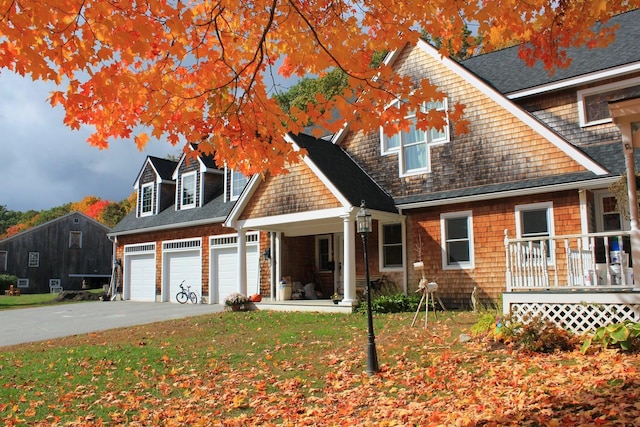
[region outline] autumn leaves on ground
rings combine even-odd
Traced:
[[[193,425],[248,426],[252,425],[327,426],[378,425],[429,426],[529,425],[533,426],[640,425],[640,355],[609,350],[583,355],[578,351],[549,354],[519,352],[479,336],[463,344],[458,339],[461,333],[469,333],[478,316],[468,313],[440,314],[437,321],[431,317],[427,328],[410,326],[413,314],[375,315],[376,340],[381,372],[371,377],[366,374],[366,315],[258,312],[224,313],[7,348],[0,353],[0,418],[5,425]]]

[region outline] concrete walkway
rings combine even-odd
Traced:
[[[107,302],[93,301],[29,308],[4,310],[0,310],[0,347],[30,342],[43,341],[55,338],[117,328],[219,312],[223,311],[224,305],[162,303],[123,301],[115,301]]]

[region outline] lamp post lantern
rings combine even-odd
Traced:
[[[372,220],[371,215],[366,209],[364,200],[362,200],[360,209],[356,217],[357,231],[361,234],[363,245],[365,271],[367,303],[368,329],[367,362],[367,374],[372,375],[379,372],[372,315],[371,300],[371,291],[369,271],[368,253],[367,249],[368,235],[372,230]]]

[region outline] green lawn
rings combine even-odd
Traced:
[[[226,312],[221,313],[5,348],[0,350],[0,419],[7,425],[177,425],[230,426],[271,425],[297,426],[302,425],[592,425],[608,422],[631,426],[640,414],[639,356],[608,352],[582,356],[578,351],[548,355],[519,353],[478,337],[467,343],[459,343],[460,332],[468,332],[479,316],[470,312],[440,313],[436,323],[431,316],[428,328],[423,328],[423,312],[416,327],[410,327],[414,313],[375,315],[377,349],[381,372],[373,376],[366,375],[367,316],[336,314],[267,312]]]
[[[59,302],[55,301],[59,294],[45,293],[47,294],[22,294],[19,296],[0,295],[0,310],[14,308],[21,308],[37,306],[42,304],[63,303],[67,303],[70,301]],[[102,289],[94,289],[88,291],[92,293],[102,293]]]

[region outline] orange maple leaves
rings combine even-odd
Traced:
[[[222,160],[244,172],[281,171],[300,155],[282,137],[288,132],[299,133],[309,117],[320,127],[334,133],[347,122],[355,130],[371,131],[378,127],[385,107],[393,98],[408,99],[417,83],[396,75],[385,65],[373,71],[369,66],[374,51],[391,51],[416,42],[423,29],[435,37],[451,40],[447,47],[462,48],[462,40],[457,37],[465,23],[473,23],[487,50],[507,39],[532,42],[521,53],[526,61],[542,60],[548,69],[568,64],[562,49],[577,45],[599,46],[612,40],[613,29],[590,30],[595,22],[640,4],[638,0],[626,2],[537,0],[526,2],[515,0],[468,2],[441,0],[418,2],[381,1],[261,0],[248,3],[235,0],[224,0],[186,3],[161,0],[134,2],[107,2],[100,0],[48,0],[33,2],[0,1],[0,67],[58,83],[62,89],[54,92],[49,101],[66,109],[65,123],[72,128],[90,124],[95,130],[88,143],[105,148],[113,138],[132,138],[140,148],[148,141],[147,133],[154,138],[166,138],[173,143],[200,142],[203,152],[213,152]],[[348,73],[349,85],[341,95],[305,112],[296,109],[297,118],[284,114],[271,95],[282,89],[278,75],[320,75],[336,66]],[[435,87],[414,96],[413,109],[434,95]],[[331,113],[338,110],[342,120],[336,121]],[[471,48],[477,42],[469,36]]]

